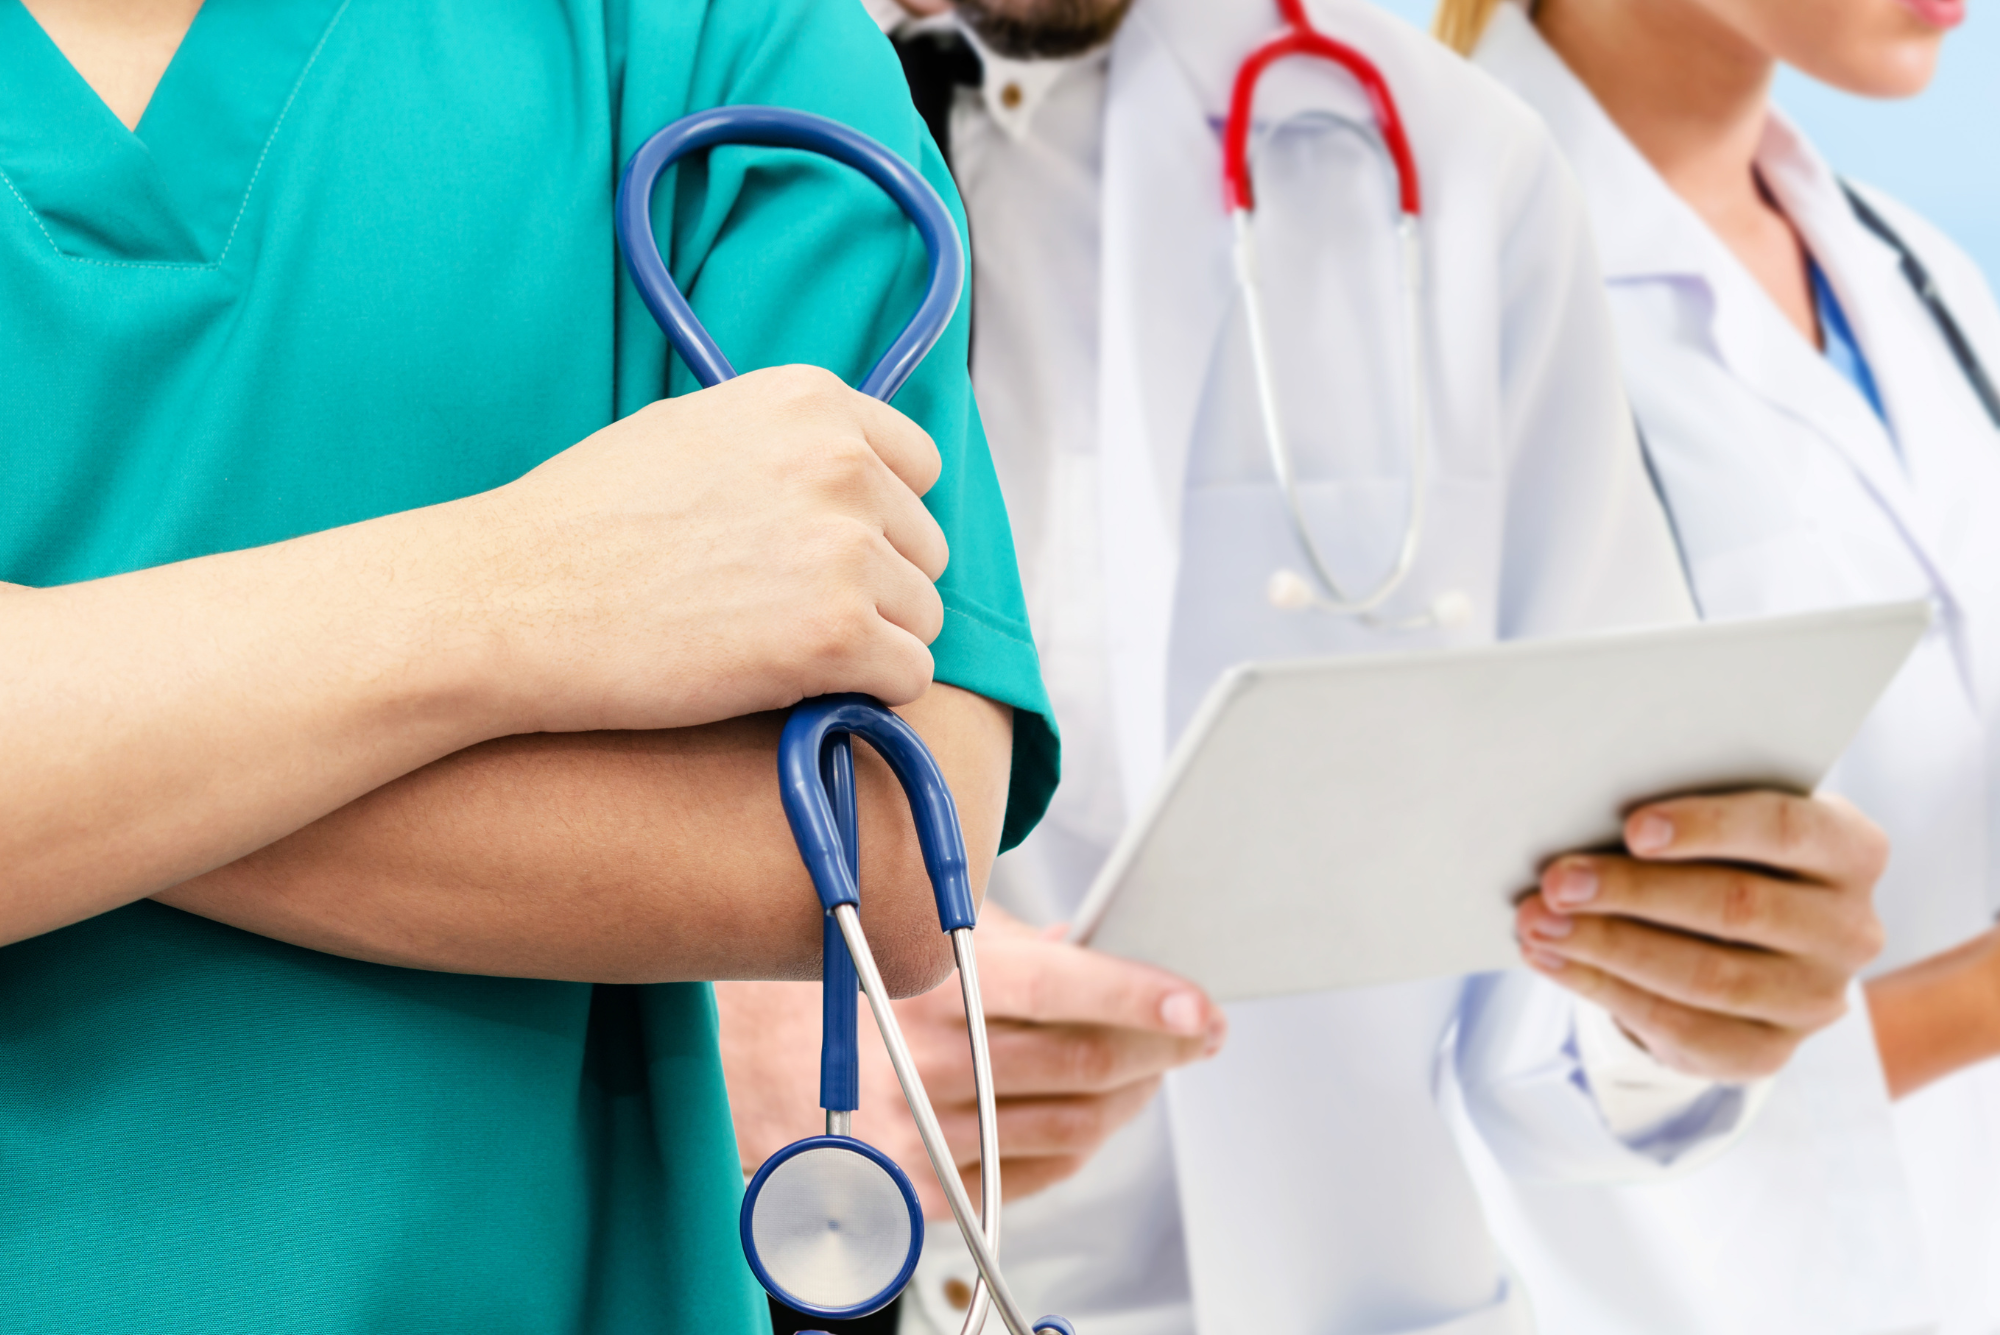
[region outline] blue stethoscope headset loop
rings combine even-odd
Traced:
[[[788,1145],[762,1167],[747,1187],[740,1225],[746,1256],[764,1287],[810,1314],[831,1319],[877,1311],[902,1291],[920,1256],[924,1222],[907,1178],[888,1156],[847,1134],[858,1095],[854,994],[857,983],[869,1003],[934,1170],[979,1273],[964,1330],[979,1331],[991,1304],[1011,1335],[1076,1335],[1062,1317],[1024,1318],[997,1265],[1001,1197],[995,1097],[973,939],[976,911],[960,822],[942,771],[914,729],[879,702],[861,695],[832,695],[804,701],[790,712],[779,745],[780,795],[787,819],[824,911],[822,1098],[829,1134]],[[965,260],[958,226],[940,197],[909,164],[872,139],[824,117],[783,108],[741,105],[692,113],[655,134],[633,154],[620,180],[614,212],[617,238],[633,283],[670,342],[705,389],[737,373],[701,324],[660,257],[650,214],[653,191],[665,169],[690,152],[726,144],[798,149],[820,153],[863,172],[895,200],[916,226],[930,258],[929,284],[915,314],[858,388],[887,402],[940,339],[964,294]],[[882,982],[858,915],[858,848],[851,741],[862,737],[887,762],[907,796],[943,929],[950,937],[958,969],[973,1060],[981,1154],[981,1209],[975,1213]],[[842,1308],[804,1307],[775,1282],[759,1256],[751,1224],[759,1192],[786,1160],[825,1147],[859,1153],[894,1182],[910,1217],[912,1242],[900,1273],[878,1293]]]
[[[650,207],[654,190],[663,171],[687,154],[725,144],[797,149],[820,154],[865,173],[901,207],[918,230],[931,262],[928,286],[914,317],[857,388],[885,402],[892,398],[943,334],[959,304],[965,282],[965,258],[957,223],[939,196],[913,167],[876,141],[828,118],[780,107],[732,106],[700,111],[679,119],[652,136],[632,155],[620,179],[614,208],[615,230],[631,277],[648,309],[702,386],[710,388],[738,374],[701,324],[669,272],[655,240]]]

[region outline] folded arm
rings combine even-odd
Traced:
[[[506,737],[430,765],[229,866],[155,896],[172,906],[312,949],[393,965],[458,972],[613,982],[817,977],[821,944],[819,907],[779,806],[775,756],[782,715],[763,714],[685,730]],[[903,995],[934,986],[952,967],[905,802],[886,764],[857,745],[864,921],[891,989]],[[935,752],[957,799],[979,893],[998,847],[1009,782],[1012,711],[957,688],[939,685],[901,711]]]

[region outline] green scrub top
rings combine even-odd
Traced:
[[[780,103],[830,115],[884,140],[956,201],[886,43],[852,0],[206,0],[135,135],[117,123],[18,3],[0,0],[0,581],[53,585],[276,540],[491,488],[665,392],[694,388],[618,268],[610,213],[617,170],[646,136],[687,111],[724,103]],[[151,1335],[228,1332],[725,1332],[769,1329],[734,1233],[741,1184],[706,985],[619,987],[445,975],[374,966],[297,949],[146,902],[0,950],[0,1331]],[[708,327],[740,368],[811,361],[857,379],[917,305],[926,272],[921,244],[898,210],[857,174],[798,153],[724,148],[663,184],[655,200],[662,246]],[[942,447],[945,476],[926,500],[952,542],[937,678],[1017,707],[1009,843],[1037,820],[1055,780],[1056,743],[1023,610],[1007,523],[965,372],[964,307],[948,336],[896,400]]]

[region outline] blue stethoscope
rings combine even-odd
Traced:
[[[905,1287],[921,1254],[925,1227],[913,1186],[891,1158],[851,1134],[851,1116],[858,1103],[856,982],[866,995],[934,1170],[980,1275],[963,1329],[977,1335],[992,1303],[1011,1335],[1076,1334],[1060,1316],[1028,1322],[1011,1295],[997,1266],[1001,1198],[995,1100],[973,940],[975,909],[956,807],[939,766],[912,727],[866,695],[835,695],[804,701],[793,709],[782,731],[779,750],[780,795],[791,828],[824,910],[821,1093],[827,1133],[786,1145],[760,1168],[747,1187],[739,1224],[747,1261],[767,1292],[801,1312],[830,1321],[863,1316],[889,1305]],[[963,293],[964,261],[958,229],[945,204],[914,169],[879,143],[832,120],[783,108],[738,105],[693,113],[660,131],[635,151],[620,181],[615,208],[616,233],[632,279],[670,342],[705,388],[737,374],[690,308],[661,259],[652,228],[651,198],[660,174],[683,155],[722,144],[799,149],[821,154],[865,173],[900,205],[919,231],[930,258],[929,284],[915,315],[859,387],[876,398],[889,401],[942,335]],[[978,1110],[982,1199],[976,1216],[885,991],[858,916],[858,845],[851,737],[863,738],[886,760],[908,798],[943,929],[952,941],[968,1024]]]

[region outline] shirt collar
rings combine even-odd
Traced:
[[[1072,57],[1019,60],[997,55],[951,9],[931,16],[914,16],[895,0],[862,0],[867,11],[884,33],[900,39],[924,31],[956,28],[981,59],[983,71],[980,93],[988,116],[1016,143],[1026,138],[1036,111],[1069,71],[1107,62],[1110,42]]]
[[[1037,110],[1069,72],[1107,61],[1109,48],[1107,44],[1071,57],[1018,60],[993,53],[970,27],[961,21],[958,28],[981,59],[984,72],[980,92],[988,116],[1016,143],[1026,138]]]

